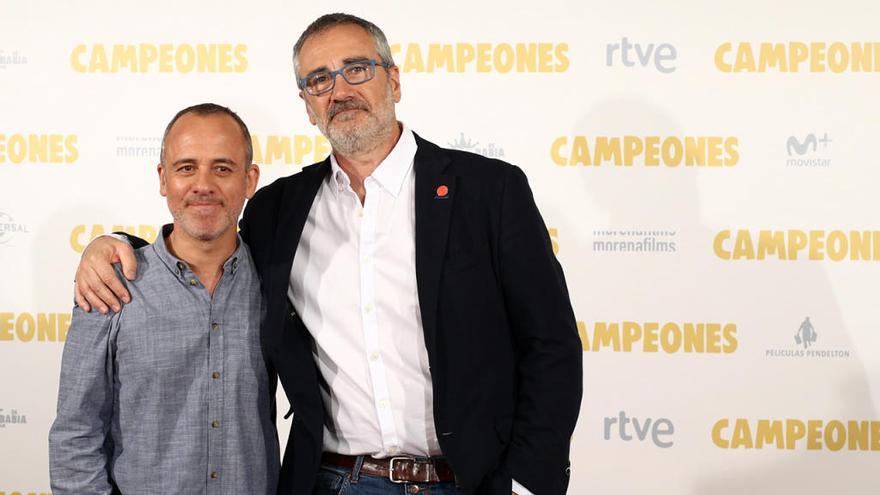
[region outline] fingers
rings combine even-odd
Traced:
[[[121,310],[121,300],[127,303],[130,299],[130,295],[114,269],[112,263],[118,261],[126,263],[132,273],[131,279],[136,273],[136,264],[132,248],[128,243],[104,236],[92,241],[84,252],[77,271],[74,295],[78,305],[88,312],[93,308],[105,315],[111,308],[115,313]]]
[[[137,264],[134,253],[134,249],[127,243],[120,243],[116,245],[118,258],[121,264],[124,276],[129,280],[133,280],[136,278],[137,270]],[[128,302],[127,295],[128,297],[127,291],[124,296],[120,294],[114,288],[114,292],[122,298],[126,302]],[[119,284],[120,288],[123,285]]]
[[[114,307],[115,312],[119,311],[118,306],[120,300],[126,303],[129,302],[129,294],[124,285],[118,276],[112,265],[106,264],[101,264],[93,267],[94,272],[96,273],[100,281],[97,287],[93,288],[106,303]]]
[[[86,312],[91,312],[91,307],[84,296],[80,290],[75,280],[74,282],[74,290],[75,292],[74,296],[76,305]]]
[[[105,315],[111,309],[117,313],[121,308],[120,303],[114,294],[106,285],[99,274],[95,270],[89,269],[78,272],[76,287],[90,306]],[[115,280],[115,274],[111,267],[112,276]]]

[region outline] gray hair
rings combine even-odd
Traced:
[[[245,169],[251,166],[253,158],[253,147],[251,135],[246,125],[243,121],[235,112],[228,108],[214,103],[203,103],[188,107],[178,112],[172,119],[167,126],[164,132],[161,144],[160,161],[163,166],[165,165],[165,150],[167,138],[174,124],[183,116],[189,114],[193,114],[199,116],[206,116],[221,113],[231,117],[239,127],[246,145],[246,154]]]
[[[301,35],[293,47],[293,61],[295,76],[298,82],[300,78],[299,71],[299,56],[303,45],[308,38],[330,28],[342,25],[355,25],[359,26],[369,33],[372,38],[381,62],[390,66],[394,65],[390,47],[386,37],[382,30],[377,26],[369,21],[350,14],[341,13],[325,14],[312,22]]]

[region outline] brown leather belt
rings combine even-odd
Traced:
[[[443,458],[416,458],[409,456],[398,456],[380,459],[365,456],[359,473],[375,476],[388,477],[392,482],[401,483],[413,482],[426,483],[455,482],[455,476],[449,464]],[[322,462],[328,464],[350,469],[354,468],[358,457],[326,452],[322,456]]]

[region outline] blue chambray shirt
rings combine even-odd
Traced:
[[[259,329],[261,305],[259,282],[248,248],[239,237],[238,248],[223,266],[223,274],[212,297],[184,262],[169,254],[164,239],[173,227],[167,224],[154,244],[136,250],[138,271],[137,280],[125,283],[133,299],[117,314],[86,313],[75,307],[63,353],[57,415],[49,435],[51,487],[54,494],[111,494],[114,483],[123,494],[275,494],[279,469],[279,447],[272,415],[267,371],[261,352]]]

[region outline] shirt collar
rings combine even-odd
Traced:
[[[192,271],[187,263],[169,252],[166,242],[166,238],[174,229],[174,224],[167,224],[162,227],[160,234],[152,245],[155,252],[159,258],[166,266],[170,271],[176,275],[178,279],[185,281],[191,278],[189,275]],[[236,249],[228,259],[223,263],[223,272],[232,274],[234,276],[239,267],[240,263],[245,261],[244,257],[246,254],[243,250],[244,245],[239,234],[237,234],[237,245]]]
[[[377,167],[370,176],[384,189],[390,194],[397,197],[412,166],[417,149],[417,145],[413,132],[406,125],[401,123],[402,129],[400,138],[391,151]],[[346,173],[340,167],[335,157],[331,152],[330,161],[332,172],[330,178],[336,187],[331,188],[337,196],[340,191],[350,185],[350,180]]]

